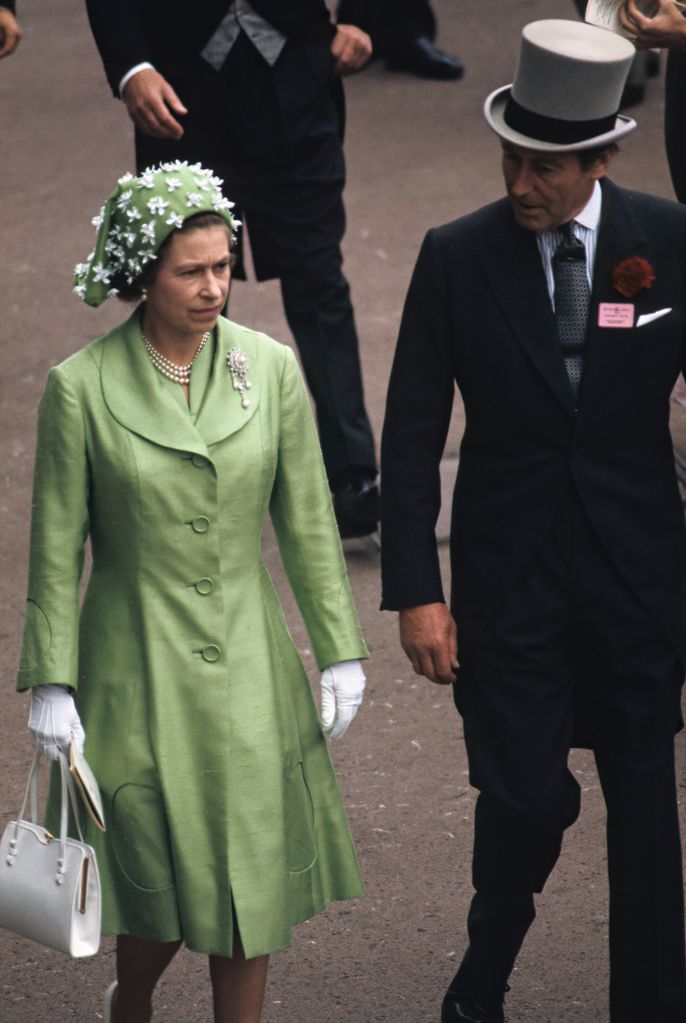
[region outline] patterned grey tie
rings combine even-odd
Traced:
[[[552,261],[554,289],[555,316],[561,348],[567,374],[574,396],[578,396],[583,368],[583,348],[586,337],[590,304],[590,289],[587,275],[586,252],[583,243],[574,237],[571,222],[560,226],[559,230],[563,236],[563,240],[554,253]]]

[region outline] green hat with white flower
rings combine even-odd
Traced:
[[[89,305],[95,307],[119,292],[111,284],[112,278],[123,276],[129,285],[141,275],[146,264],[155,259],[162,244],[173,231],[181,228],[185,220],[200,213],[210,212],[221,216],[226,222],[233,238],[240,223],[230,212],[234,204],[224,197],[221,190],[223,182],[210,171],[199,164],[176,161],[149,168],[138,176],[128,173],[123,176],[93,222],[97,229],[95,249],[85,262],[77,264],[74,271],[74,292]]]

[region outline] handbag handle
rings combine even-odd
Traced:
[[[80,824],[78,805],[66,755],[58,749],[61,785],[60,832],[59,838],[60,846],[60,856],[57,862],[56,883],[63,884],[65,876],[66,855],[68,832],[68,813],[70,803],[80,841],[83,842],[83,836]],[[19,815],[15,822],[14,837],[10,840],[7,861],[10,866],[17,854],[19,824],[24,817],[29,799],[31,804],[31,822],[37,825],[37,785],[40,762],[42,755],[38,749],[31,766],[23,800]]]

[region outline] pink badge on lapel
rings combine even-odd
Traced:
[[[634,303],[606,303],[599,303],[598,320],[598,326],[609,328],[629,328],[633,327],[634,319]]]

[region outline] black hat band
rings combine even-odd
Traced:
[[[503,116],[506,124],[515,131],[545,143],[562,144],[570,144],[580,142],[608,133],[614,129],[619,110],[607,117],[591,120],[563,120],[535,113],[521,106],[510,94],[505,107]]]

